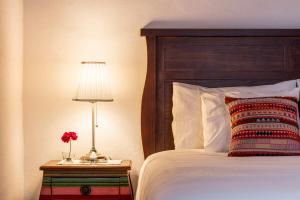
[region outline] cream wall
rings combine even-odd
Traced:
[[[59,138],[64,131],[72,130],[79,133],[79,139],[74,144],[75,152],[78,156],[88,151],[90,146],[90,109],[89,104],[70,101],[76,87],[76,81],[80,66],[80,60],[98,60],[107,62],[113,76],[112,80],[115,102],[101,104],[100,110],[102,123],[97,132],[97,145],[105,154],[117,159],[132,159],[134,163],[133,169],[134,181],[136,186],[137,175],[143,161],[142,149],[140,135],[140,108],[142,92],[146,70],[146,46],[145,39],[139,36],[140,29],[149,22],[155,20],[188,21],[209,28],[300,28],[300,1],[295,0],[163,0],[25,0],[24,31],[24,100],[25,170],[25,199],[36,199],[40,188],[42,174],[38,169],[39,165],[50,159],[61,159],[61,151],[67,151],[67,145],[63,144]]]
[[[0,199],[7,200],[22,199],[23,197],[24,176],[23,165],[23,138],[22,115],[22,76],[23,70],[22,44],[23,28],[22,24],[23,20],[23,15],[22,0],[0,0],[0,170],[0,178],[1,182],[0,187]]]

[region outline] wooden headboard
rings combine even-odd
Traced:
[[[268,84],[290,79],[300,78],[300,29],[271,29],[267,30],[259,29],[227,29],[188,29],[158,28],[146,27],[141,30],[141,36],[146,36],[148,63],[146,80],[142,99],[141,130],[144,153],[145,158],[153,153],[165,150],[174,149],[174,144],[171,125],[172,123],[172,81],[195,84],[209,87],[222,87],[227,86],[250,85]]]

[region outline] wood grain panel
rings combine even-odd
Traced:
[[[262,49],[260,46],[197,46],[189,47],[188,46],[178,49],[165,49],[165,54],[164,67],[166,71],[170,71],[174,70],[179,71],[212,71],[210,70],[219,71],[250,71],[284,71],[284,50],[282,46],[268,46]],[[185,53],[180,54],[181,51]],[[238,56],[232,56],[234,55],[240,55]]]
[[[293,46],[292,48],[292,51],[293,65],[295,71],[300,71],[300,66],[299,68],[300,64],[300,45],[295,46],[297,45]]]
[[[228,38],[228,40],[217,38],[204,37],[196,41],[191,37],[189,38],[177,38],[172,40],[173,42],[168,41],[164,47],[163,53],[164,61],[163,66],[166,71],[213,71],[217,72],[228,71],[284,71],[284,41],[276,41],[272,40],[262,41],[261,38]],[[163,43],[165,39],[158,41]]]

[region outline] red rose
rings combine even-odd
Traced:
[[[75,132],[65,132],[61,138],[62,141],[66,143],[67,143],[72,139],[73,140],[77,140],[78,137]]]
[[[62,141],[66,143],[68,143],[70,140],[69,133],[67,132],[65,132],[61,138]]]
[[[69,132],[70,138],[73,140],[77,140],[78,137],[75,132]]]

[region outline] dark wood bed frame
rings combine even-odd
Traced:
[[[151,25],[141,29],[141,35],[146,36],[148,63],[146,79],[142,101],[141,126],[141,130],[144,154],[145,158],[153,153],[165,150],[174,149],[174,144],[171,125],[172,123],[172,82],[179,82],[195,84],[210,87],[269,84],[284,80],[300,78],[300,29],[191,29],[150,27]]]

